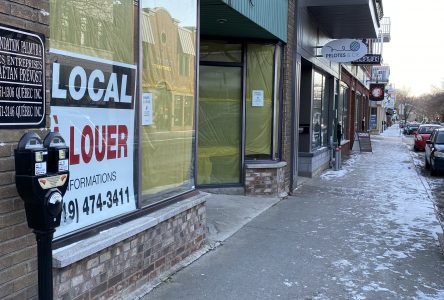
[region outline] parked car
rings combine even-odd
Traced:
[[[431,132],[432,133],[433,129],[442,127],[442,126],[435,124],[421,124],[418,128],[415,134],[414,139],[414,145],[413,147],[415,151],[424,151],[426,143],[426,142],[430,137]]]
[[[444,126],[433,130],[430,136],[429,140],[426,141],[425,152],[425,167],[430,169],[431,175],[435,175],[439,172],[444,171]]]
[[[420,124],[418,123],[411,123],[407,124],[404,128],[404,134],[409,135],[411,135],[415,133],[418,128]]]

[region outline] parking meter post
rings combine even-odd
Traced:
[[[44,299],[53,300],[53,283],[52,260],[52,245],[53,233],[56,231],[53,229],[51,230],[33,230],[36,236],[38,257],[38,293],[39,299]]]
[[[339,146],[336,147],[335,156],[335,171],[337,171],[341,169],[341,147]]]
[[[340,169],[342,169],[342,146],[340,146],[340,155],[339,153],[340,157]]]

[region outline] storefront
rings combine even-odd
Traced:
[[[89,0],[67,1],[50,1],[50,29],[48,58],[51,68],[51,130],[59,132],[69,143],[70,155],[70,176],[68,190],[64,198],[61,226],[56,229],[53,253],[55,296],[73,298],[83,294],[63,274],[70,273],[80,266],[85,267],[83,288],[85,293],[130,293],[132,281],[148,280],[156,277],[202,246],[205,240],[205,199],[195,190],[197,73],[198,17],[198,2],[194,0],[180,1],[111,1],[104,3]],[[100,283],[94,277],[99,267],[109,288],[99,292]],[[103,255],[108,256],[111,261],[102,263]],[[111,280],[121,288],[116,288],[107,280]]]
[[[335,77],[321,69],[316,67],[306,59],[302,60],[300,105],[299,116],[300,131],[299,138],[299,175],[310,177],[329,167],[331,152],[333,145],[333,140],[336,133],[333,129],[337,123],[336,114],[332,113],[337,110],[337,97],[336,92],[337,81]]]
[[[279,136],[280,130],[281,84],[280,79],[282,51],[282,47],[278,44],[251,42],[232,42],[221,40],[201,40],[200,62],[199,131],[197,184],[203,187],[207,186],[242,185],[244,181],[244,164],[253,163],[259,164],[263,162],[272,163],[280,160],[280,145]]]
[[[288,5],[287,1],[255,3],[244,3],[240,1],[224,1],[224,5],[214,5],[214,1],[204,0],[201,4],[201,36],[200,43],[199,76],[198,133],[196,183],[199,188],[223,191],[228,189],[237,190],[240,194],[282,196],[288,194],[288,188],[285,184],[284,173],[287,167],[282,147],[283,67],[284,46],[287,39],[287,23]],[[279,16],[279,22],[273,21],[272,15]],[[252,19],[257,23],[251,24]]]
[[[352,39],[361,40],[369,38],[376,38],[379,21],[382,16],[382,7],[380,2],[374,0],[371,4],[367,1],[320,1],[301,1],[298,9],[297,22],[297,48],[296,63],[300,76],[296,76],[296,104],[300,106],[296,120],[299,125],[299,133],[298,152],[294,152],[298,159],[298,175],[312,177],[331,166],[334,158],[333,151],[338,142],[338,127],[342,133],[341,143],[344,155],[352,146],[355,132],[368,129],[369,116],[368,105],[368,90],[364,84],[369,77],[361,67],[351,67],[351,61],[330,59],[322,56],[322,48],[331,42]]]
[[[352,149],[355,138],[355,133],[361,131],[369,131],[374,121],[374,117],[371,117],[371,110],[369,100],[369,90],[364,84],[364,82],[368,82],[369,77],[361,68],[354,66],[342,66],[341,71],[341,88],[344,92],[344,103],[348,103],[349,107],[348,112],[348,121],[346,125],[348,127],[343,130],[344,135],[348,136],[348,143],[347,147],[344,147],[344,151],[348,151]]]
[[[142,1],[140,9],[130,1],[115,2],[100,6],[95,1],[50,1],[50,60],[52,71],[51,98],[51,129],[60,132],[70,143],[70,165],[71,175],[63,209],[62,224],[56,231],[56,237],[61,237],[116,217],[126,215],[170,197],[179,195],[194,189],[193,149],[195,142],[194,123],[195,115],[197,2],[192,0],[184,1],[178,6],[168,5],[169,1]]]

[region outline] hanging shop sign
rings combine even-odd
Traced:
[[[1,26],[0,27],[0,128],[36,128],[45,127],[46,123],[45,102],[45,58],[44,37],[40,37],[39,35]]]
[[[51,48],[52,72],[51,101],[51,129],[59,133],[69,142],[70,156],[70,175],[67,192],[64,197],[61,225],[56,231],[55,236],[59,236],[136,209],[134,193],[134,158],[135,86],[136,66],[94,58]]]
[[[322,47],[321,52],[322,56],[327,59],[331,61],[340,63],[351,62],[361,58],[367,54],[367,46],[361,41],[353,39],[341,39],[331,41]]]
[[[367,54],[365,55],[359,59],[352,61],[352,65],[380,65],[382,62],[382,56],[379,54]]]
[[[372,68],[372,81],[379,83],[387,83],[389,82],[390,72],[390,67],[388,66],[375,66],[373,67]]]
[[[385,92],[384,94],[385,85],[383,84],[370,84],[370,87],[369,100],[376,101],[383,101]]]

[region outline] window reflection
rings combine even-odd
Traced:
[[[312,134],[312,149],[316,149],[322,146],[322,139],[321,135],[322,133],[321,129],[322,121],[322,105],[324,86],[324,76],[318,72],[314,72],[313,81],[313,93],[312,126],[313,127]]]
[[[109,60],[132,64],[134,63],[134,5],[133,1],[123,0],[117,4],[112,0],[95,1],[91,0],[51,0],[50,29],[51,34],[50,47]]]
[[[193,170],[194,117],[196,46],[196,16],[197,8],[195,0],[175,1],[175,5],[170,1],[142,1],[142,66],[142,92],[152,97],[152,123],[141,127],[141,139],[142,155],[141,160],[142,176],[141,180],[143,197],[141,205],[147,205],[170,196],[192,189],[194,185]],[[189,9],[194,8],[190,19]],[[182,11],[177,8],[184,7]]]

